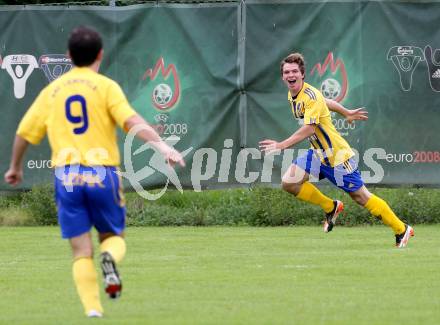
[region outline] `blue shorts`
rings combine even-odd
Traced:
[[[119,234],[125,229],[125,205],[120,177],[116,172],[118,168],[101,166],[88,167],[80,165],[72,165],[70,166],[57,167],[55,170],[55,197],[58,213],[58,219],[61,229],[62,238],[71,238],[90,231],[91,227],[94,226],[100,234],[108,232]]]
[[[309,174],[319,179],[320,180],[325,178],[338,187],[348,193],[356,191],[362,187],[364,183],[358,170],[356,161],[352,158],[341,164],[334,167],[328,166],[322,163],[319,157],[315,154],[313,149],[309,149],[306,154],[299,157],[292,162],[294,164]]]

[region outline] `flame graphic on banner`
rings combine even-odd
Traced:
[[[336,73],[339,67],[342,77],[342,84],[341,91],[338,97],[335,98],[336,101],[339,102],[345,97],[347,91],[348,85],[348,81],[345,66],[342,60],[337,59],[335,63],[334,57],[332,52],[329,52],[323,64],[317,63],[312,69],[310,74],[313,75],[316,70],[321,77],[327,70],[330,63],[330,69],[333,75]]]
[[[164,104],[160,104],[153,100],[152,101],[155,107],[161,110],[165,110],[173,106],[177,101],[179,97],[180,93],[180,82],[177,73],[175,65],[171,64],[165,69],[164,58],[160,57],[155,66],[154,69],[148,68],[144,74],[142,79],[145,80],[148,76],[151,81],[155,79],[160,69],[162,75],[165,81],[172,73],[174,81],[174,90],[172,98],[169,102]]]

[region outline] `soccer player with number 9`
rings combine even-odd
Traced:
[[[101,251],[100,260],[106,291],[110,298],[116,298],[120,295],[122,287],[121,279],[116,267],[125,255],[126,249],[124,237],[125,221],[125,208],[121,180],[117,172],[120,160],[117,142],[116,125],[126,130],[141,125],[143,130],[136,134],[140,139],[153,145],[172,166],[176,163],[185,166],[181,154],[163,142],[157,133],[132,109],[119,85],[114,81],[98,73],[103,56],[102,41],[100,35],[93,29],[86,27],[78,27],[72,31],[68,43],[69,54],[75,66],[72,70],[61,76],[42,90],[25,115],[19,125],[14,143],[10,168],[5,175],[5,181],[12,185],[18,185],[22,180],[22,159],[29,143],[38,144],[47,134],[52,152],[52,164],[55,169],[55,188],[58,216],[62,237],[69,240],[73,253],[73,278],[86,314],[90,317],[101,317],[103,313],[93,258],[93,248],[90,230],[93,226],[98,230]]]

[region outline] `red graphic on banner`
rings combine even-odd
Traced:
[[[149,68],[144,74],[142,79],[144,80],[148,77],[153,81],[157,76],[160,69],[162,76],[166,81],[171,73],[174,80],[174,90],[172,93],[172,97],[168,100],[162,102],[158,102],[154,97],[154,92],[152,95],[152,101],[155,107],[161,110],[166,110],[172,107],[177,101],[180,95],[180,83],[176,68],[174,64],[170,64],[166,69],[165,66],[164,60],[161,56],[153,69]],[[168,85],[163,85],[167,87],[163,87],[162,91],[166,92]]]
[[[323,64],[317,63],[312,69],[310,74],[313,75],[316,69],[319,76],[322,76],[326,72],[329,66],[333,75],[335,75],[339,69],[341,73],[342,79],[342,84],[340,94],[334,99],[338,102],[342,101],[345,96],[347,92],[348,86],[348,82],[347,73],[345,67],[345,65],[341,59],[334,60],[333,52],[329,52]]]

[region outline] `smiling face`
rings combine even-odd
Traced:
[[[284,63],[283,67],[282,68],[282,79],[285,84],[290,91],[292,95],[292,96],[296,96],[298,94],[302,87],[304,82],[304,74],[297,63]]]

